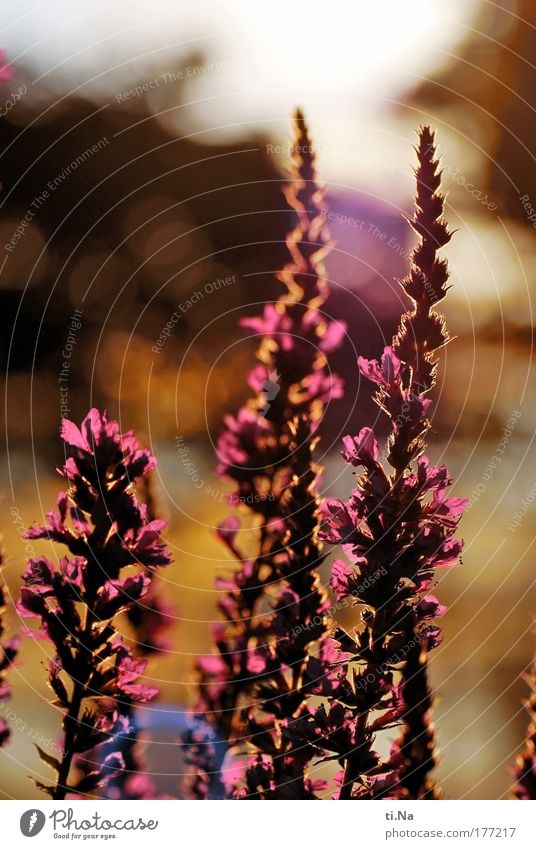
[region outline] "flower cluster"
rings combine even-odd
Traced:
[[[255,557],[247,557],[237,543],[240,520],[234,515],[221,524],[218,534],[240,566],[230,579],[220,579],[216,585],[222,592],[218,605],[224,621],[216,623],[212,632],[218,653],[199,659],[201,697],[196,708],[215,723],[224,737],[232,743],[243,723],[242,709],[248,705],[259,680],[267,675],[267,659],[263,656],[280,636],[285,599],[279,597],[274,611],[270,613],[277,587],[284,576],[281,566],[290,527],[286,492],[305,475],[307,495],[316,514],[316,472],[312,472],[310,450],[296,453],[292,445],[292,428],[300,427],[305,445],[310,446],[326,403],[342,395],[342,381],[328,369],[326,354],[339,346],[346,328],[342,322],[328,320],[320,310],[329,294],[322,261],[328,247],[322,195],[316,184],[311,141],[301,112],[296,113],[292,179],[285,195],[298,220],[286,241],[291,258],[279,276],[287,290],[275,304],[266,305],[261,317],[244,319],[243,326],[261,337],[256,364],[248,378],[255,395],[236,415],[225,417],[226,428],[218,441],[219,474],[236,485],[230,503],[243,503],[255,516],[258,528]],[[316,518],[301,529],[304,547],[311,545],[310,575],[303,584],[315,583],[314,562],[317,544],[313,539],[316,523]],[[294,592],[287,584],[288,601]]]
[[[274,560],[281,586],[274,602],[270,634],[266,642],[250,648],[247,668],[259,678],[252,691],[255,703],[244,710],[242,735],[248,746],[241,745],[249,754],[243,778],[235,781],[232,792],[236,798],[285,799],[315,799],[317,791],[325,789],[325,782],[311,780],[307,773],[311,759],[317,755],[315,749],[294,736],[294,727],[308,710],[308,699],[317,696],[336,696],[342,684],[346,670],[333,662],[340,660],[337,643],[329,638],[327,613],[329,602],[320,582],[318,570],[323,558],[318,537],[319,524],[318,467],[312,460],[315,443],[311,438],[310,424],[306,417],[293,420],[289,427],[293,475],[282,501],[286,532],[282,540],[282,550]]]
[[[226,416],[226,428],[218,442],[218,474],[237,485],[230,503],[243,503],[258,516],[259,524],[258,557],[246,558],[235,543],[240,520],[233,515],[222,524],[218,534],[241,565],[231,580],[219,580],[218,587],[223,592],[218,605],[226,624],[215,624],[214,637],[218,654],[200,659],[202,701],[206,711],[217,714],[217,723],[227,731],[232,725],[241,695],[248,693],[252,682],[249,650],[256,641],[265,642],[266,617],[259,613],[267,589],[277,577],[273,559],[280,553],[286,529],[281,513],[282,496],[294,473],[289,443],[288,422],[303,413],[314,431],[326,402],[341,395],[341,381],[329,371],[325,355],[340,344],[345,328],[342,322],[328,321],[320,310],[328,295],[322,260],[328,246],[322,211],[322,196],[316,184],[311,144],[303,116],[299,111],[296,116],[296,135],[292,181],[287,190],[288,201],[297,214],[297,223],[286,239],[291,258],[279,277],[288,289],[275,304],[266,305],[262,317],[244,319],[243,326],[262,337],[257,356],[259,362],[249,374],[249,384],[257,395],[234,416]]]
[[[49,684],[55,695],[54,704],[63,709],[64,750],[58,759],[39,749],[40,756],[57,774],[53,785],[37,785],[55,799],[64,799],[66,794],[91,793],[124,767],[122,756],[113,751],[76,782],[71,775],[72,760],[119,736],[131,734],[129,716],[132,703],[145,703],[158,691],[139,682],[148,661],[135,655],[118,633],[114,618],[143,600],[149,592],[151,573],[171,562],[160,536],[166,522],[148,519],[146,506],[138,502],[135,492],[136,481],[152,469],[156,462],[149,452],[140,448],[133,432],[121,434],[118,423],[93,408],[79,427],[64,419],[61,429],[66,451],[66,462],[60,472],[67,482],[66,491],[59,494],[56,509],[47,514],[47,523],[27,531],[26,538],[47,540],[64,545],[69,553],[59,560],[58,569],[45,556],[29,560],[17,605],[20,616],[39,619],[39,631],[27,630],[28,635],[49,641],[55,652],[48,664]]]
[[[123,716],[129,716],[130,730],[128,735],[120,736],[117,741],[112,740],[109,746],[118,747],[124,763],[124,768],[107,783],[104,792],[104,798],[133,800],[160,798],[155,784],[147,773],[141,750],[143,746],[135,704],[122,706]],[[143,657],[152,657],[168,650],[171,647],[166,635],[173,625],[174,618],[173,609],[163,596],[156,576],[153,571],[146,576],[150,579],[149,589],[143,599],[131,604],[125,611],[126,617],[134,633],[136,653]],[[136,492],[147,508],[147,518],[151,521],[156,518],[156,508],[152,482],[154,473],[152,472],[140,479]]]
[[[3,643],[1,641],[3,637],[5,629],[3,620],[6,609],[6,589],[0,572],[0,705],[5,702],[11,697],[11,688],[7,680],[7,674],[17,655],[20,641],[18,637],[14,637]],[[8,742],[10,734],[10,730],[8,725],[4,719],[0,717],[0,748]],[[2,556],[0,553],[0,565],[2,561]]]
[[[147,773],[142,751],[143,743],[135,702],[128,702],[124,700],[121,706],[122,717],[128,720],[128,734],[120,734],[98,753],[91,752],[76,760],[76,767],[84,772],[92,769],[96,762],[106,756],[106,749],[110,749],[120,754],[123,762],[123,768],[110,777],[103,790],[103,798],[129,800],[162,798],[158,793],[155,783]],[[165,636],[173,622],[172,608],[163,597],[156,584],[154,573],[149,573],[150,586],[142,599],[132,601],[125,611],[126,617],[133,631],[137,656],[148,658],[169,650],[169,643]],[[151,516],[149,504],[147,516]]]
[[[467,500],[448,496],[451,479],[446,466],[432,464],[425,453],[439,349],[449,341],[444,319],[435,309],[448,292],[448,266],[438,253],[449,241],[434,136],[426,126],[419,132],[416,204],[410,223],[418,238],[408,275],[399,282],[410,304],[393,339],[377,359],[358,358],[359,371],[375,388],[375,399],[387,422],[388,436],[381,454],[378,435],[370,426],[343,440],[342,457],[355,472],[355,486],[347,500],[321,501],[316,449],[321,419],[330,400],[342,397],[342,382],[330,371],[327,355],[340,345],[346,326],[325,316],[324,306],[329,294],[323,259],[329,248],[324,199],[317,185],[311,142],[302,113],[296,112],[291,181],[285,193],[296,221],[286,240],[290,257],[279,277],[286,291],[259,316],[243,320],[242,325],[261,340],[249,381],[254,396],[233,416],[228,416],[217,446],[219,475],[234,486],[229,503],[241,505],[253,530],[247,539],[236,513],[225,518],[217,532],[236,564],[233,574],[218,579],[220,621],[213,625],[214,652],[197,660],[198,690],[192,721],[180,740],[189,774],[183,795],[201,799],[317,800],[327,792],[328,782],[313,773],[318,763],[331,762],[336,769],[334,799],[441,799],[433,774],[437,759],[427,656],[442,640],[437,620],[447,611],[433,593],[439,569],[457,565],[464,543],[454,537]],[[63,747],[58,757],[37,746],[41,760],[55,772],[52,783],[36,785],[56,800],[100,793],[107,799],[150,799],[157,794],[139,756],[141,727],[139,708],[158,693],[143,681],[148,658],[167,649],[165,633],[174,618],[153,577],[172,561],[161,536],[166,523],[156,517],[149,477],[157,462],[131,432],[121,433],[119,424],[93,408],[79,427],[65,419],[61,425],[66,459],[59,472],[66,483],[45,523],[26,532],[26,537],[64,547],[57,563],[41,555],[28,561],[16,607],[21,617],[38,620],[38,628],[22,632],[49,645],[48,678],[54,705],[62,711]],[[527,746],[515,769],[517,799],[536,798],[536,703],[532,695]],[[334,622],[334,611],[319,577],[327,543],[342,547],[343,556],[332,563],[330,587],[339,605],[358,608],[360,619],[350,634]],[[5,675],[17,652],[17,639],[1,645],[5,597],[0,584],[0,702],[10,695]],[[396,730],[398,735],[387,756],[381,756],[376,737]],[[0,746],[8,739],[9,729],[0,719]],[[121,621],[136,639],[129,641],[120,633]]]
[[[457,565],[463,542],[452,539],[466,500],[444,495],[451,482],[446,467],[432,465],[423,454],[431,400],[427,395],[434,384],[436,368],[435,351],[449,340],[442,317],[433,308],[446,294],[448,274],[446,262],[435,255],[451,236],[442,218],[443,204],[433,136],[427,126],[419,132],[416,210],[411,224],[421,240],[413,251],[411,272],[400,284],[414,306],[405,314],[391,346],[386,346],[380,361],[359,358],[360,373],[377,385],[376,401],[389,420],[390,430],[386,453],[391,472],[380,459],[378,441],[372,429],[365,426],[357,436],[344,438],[344,461],[361,471],[349,500],[327,502],[325,540],[342,547],[347,559],[334,562],[331,585],[338,599],[350,599],[361,608],[361,621],[353,634],[337,633],[343,651],[348,652],[350,675],[327,707],[312,711],[307,723],[302,723],[302,737],[309,742],[315,739],[324,756],[336,757],[343,769],[338,777],[341,799],[393,797],[430,798],[437,793],[428,775],[434,764],[433,730],[430,724],[431,703],[426,674],[426,654],[440,642],[440,631],[434,621],[446,611],[431,592],[436,569]],[[376,734],[402,722],[405,728],[388,761],[383,763],[373,746]]]
[[[216,725],[208,723],[198,717],[189,717],[189,724],[181,736],[181,745],[185,764],[189,769],[183,789],[184,796],[190,799],[203,800],[222,799],[225,795],[225,789],[222,782],[221,767],[223,756],[222,750],[226,744],[220,739]]]

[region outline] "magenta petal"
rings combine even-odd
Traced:
[[[89,451],[90,447],[88,443],[77,426],[65,417],[62,422],[61,433],[62,437],[67,444],[73,447],[82,449],[84,451]]]
[[[381,359],[381,364],[384,380],[387,386],[392,386],[398,377],[401,369],[401,361],[393,352],[392,347],[386,346]]]
[[[247,665],[247,670],[253,674],[260,674],[266,669],[267,661],[266,656],[258,650],[251,650],[248,652]]]
[[[420,601],[417,607],[418,613],[422,619],[439,618],[445,614],[447,610],[447,607],[439,603],[438,599],[433,595],[430,594],[423,597]]]
[[[105,767],[109,770],[119,770],[124,769],[125,765],[124,761],[123,756],[120,752],[115,752],[107,754],[102,763],[102,767]]]
[[[383,384],[383,376],[377,360],[370,360],[360,356],[357,361],[359,369],[362,375],[372,381],[379,384]]]
[[[199,657],[197,661],[198,666],[205,672],[211,675],[219,676],[225,674],[229,671],[227,666],[219,655],[205,655]]]
[[[343,442],[345,449],[342,453],[345,460],[355,466],[362,465],[370,466],[372,464],[377,462],[379,454],[378,449],[378,444],[374,433],[372,429],[368,427],[364,427],[359,433],[357,437],[347,436],[343,437]]]
[[[343,560],[337,559],[332,566],[332,573],[330,582],[330,586],[334,592],[338,601],[339,601],[350,595],[355,584],[355,573]]]
[[[328,326],[325,333],[320,343],[320,349],[326,352],[331,352],[339,347],[347,330],[346,322],[342,321],[331,321]]]
[[[229,516],[219,524],[217,531],[217,534],[223,541],[233,545],[237,534],[240,528],[240,519],[236,516]]]

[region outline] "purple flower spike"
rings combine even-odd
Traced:
[[[20,641],[18,637],[14,637],[4,642],[2,640],[5,631],[4,622],[4,616],[6,608],[6,597],[7,593],[0,568],[0,701],[5,703],[11,696],[11,688],[7,679],[8,672],[14,663],[18,653]],[[8,724],[4,719],[0,719],[0,748],[8,742],[10,735],[10,730]],[[0,551],[0,567],[3,558]]]
[[[433,622],[447,610],[429,591],[434,584],[435,569],[457,565],[463,542],[452,539],[467,500],[444,497],[450,481],[446,467],[432,467],[423,454],[431,399],[427,396],[434,385],[437,365],[434,352],[449,340],[444,321],[434,307],[447,294],[447,263],[436,255],[451,237],[442,217],[443,203],[433,135],[426,126],[419,134],[416,209],[412,225],[421,240],[413,251],[411,271],[400,283],[413,306],[403,315],[398,333],[379,360],[358,359],[359,372],[377,386],[375,400],[389,419],[390,435],[387,444],[388,467],[380,462],[377,439],[370,428],[363,428],[357,437],[345,436],[342,454],[346,462],[356,468],[357,484],[347,502],[328,502],[323,510],[327,522],[322,537],[333,544],[341,544],[349,562],[335,560],[330,584],[340,602],[347,598],[362,605],[361,621],[352,635],[337,632],[342,651],[349,653],[352,678],[345,681],[344,692],[334,695],[329,712],[315,711],[301,728],[304,740],[316,735],[319,755],[328,751],[342,766],[336,798],[439,798],[439,791],[430,775],[436,763],[434,730],[431,720],[432,703],[427,674],[427,654],[440,643],[441,631]],[[376,734],[401,724],[402,733],[389,759],[382,761],[373,748]],[[334,711],[339,711],[336,734],[333,721]]]
[[[524,751],[517,757],[515,766],[511,770],[516,782],[513,794],[517,800],[536,800],[536,662],[527,678],[530,689],[530,695],[525,705],[529,718]]]
[[[49,641],[57,652],[49,665],[49,684],[54,693],[54,704],[63,710],[64,748],[60,759],[38,750],[41,757],[56,773],[53,785],[38,784],[39,788],[58,801],[68,795],[92,793],[123,773],[124,757],[119,751],[101,759],[99,752],[117,733],[128,733],[133,705],[153,698],[158,691],[139,680],[145,673],[146,660],[135,656],[118,635],[115,617],[124,611],[131,614],[150,599],[153,570],[170,564],[170,557],[160,535],[166,523],[149,518],[146,505],[137,501],[135,484],[155,466],[156,461],[149,451],[140,448],[132,431],[122,435],[117,424],[93,408],[79,427],[64,419],[62,430],[67,459],[60,473],[68,482],[67,491],[59,493],[57,511],[50,511],[45,525],[31,529],[26,537],[50,539],[64,545],[70,554],[60,559],[58,570],[46,557],[30,559],[16,608],[22,617],[39,619],[40,630],[26,632]],[[76,777],[75,765],[80,768],[84,754],[91,751],[93,763],[101,763],[99,768]],[[132,568],[127,576],[120,575],[125,566]]]
[[[229,502],[247,508],[260,528],[254,555],[246,557],[239,544],[239,522],[234,516],[224,522],[217,533],[239,565],[232,577],[217,581],[221,594],[218,605],[225,624],[217,623],[213,631],[218,660],[202,658],[198,666],[200,693],[197,709],[233,747],[233,757],[240,762],[231,794],[239,798],[314,798],[315,786],[305,777],[313,748],[302,749],[287,733],[290,725],[302,716],[308,695],[337,689],[340,673],[333,673],[322,645],[328,634],[327,600],[320,586],[317,570],[322,560],[319,536],[318,470],[312,459],[316,431],[326,403],[342,395],[341,380],[329,372],[325,354],[339,346],[345,331],[344,322],[328,320],[320,311],[329,294],[322,261],[328,247],[322,195],[316,184],[311,141],[301,112],[296,113],[292,180],[285,194],[298,219],[286,242],[291,258],[279,276],[288,291],[274,304],[265,306],[262,316],[243,320],[242,326],[260,337],[257,363],[248,380],[256,395],[235,417],[225,417],[226,428],[218,441],[218,474],[236,486]],[[193,781],[197,794],[208,771],[200,755],[198,765],[199,781]],[[251,738],[251,747],[239,743]]]

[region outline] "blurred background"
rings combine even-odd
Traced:
[[[135,427],[158,455],[157,497],[175,560],[160,582],[174,609],[173,650],[148,669],[164,697],[144,717],[158,743],[151,769],[172,774],[176,766],[172,706],[191,702],[194,655],[210,649],[209,624],[214,617],[214,576],[230,569],[213,529],[228,512],[225,488],[213,475],[214,447],[225,413],[236,409],[249,395],[246,380],[256,341],[238,330],[238,321],[281,293],[274,274],[286,260],[284,237],[293,220],[281,190],[286,177],[291,113],[298,103],[305,111],[315,142],[320,180],[327,188],[334,248],[327,261],[332,293],[327,310],[348,322],[348,337],[333,363],[348,385],[345,399],[329,406],[323,424],[324,493],[346,494],[350,484],[337,452],[341,436],[375,420],[377,414],[357,376],[355,354],[377,355],[396,327],[403,305],[394,277],[405,274],[412,237],[402,215],[412,210],[415,129],[424,121],[436,128],[442,157],[449,224],[458,231],[448,249],[453,284],[445,310],[454,341],[442,355],[430,457],[449,463],[457,494],[472,498],[461,528],[466,544],[463,566],[442,576],[438,594],[450,609],[444,623],[445,638],[432,663],[442,757],[439,777],[447,797],[498,798],[509,795],[509,765],[522,744],[525,723],[523,675],[533,656],[536,602],[534,533],[536,388],[532,352],[536,201],[534,154],[536,90],[536,8],[532,0],[378,0],[374,3],[195,2],[37,2],[0,0],[3,23],[0,40],[13,76],[0,86],[0,314],[5,398],[1,487],[6,579],[16,596],[25,558],[36,553],[19,535],[52,507],[60,482],[53,470],[62,458],[58,431],[62,414],[79,422],[91,404],[106,408],[126,428]],[[25,638],[21,663],[13,674],[14,698],[0,710],[12,712],[13,742],[0,753],[4,797],[38,798],[27,773],[43,772],[31,743],[56,739],[60,716],[41,701],[48,696],[42,664],[45,645]],[[180,436],[188,447],[187,464],[176,448]],[[177,311],[169,336],[162,332]]]

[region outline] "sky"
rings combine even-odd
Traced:
[[[388,197],[394,209],[405,209],[413,192],[412,149],[415,128],[425,120],[438,127],[442,150],[454,173],[461,164],[464,181],[480,186],[488,163],[482,153],[486,145],[487,123],[462,132],[439,107],[430,115],[420,112],[407,94],[459,57],[465,42],[476,34],[477,13],[486,7],[486,20],[496,39],[505,40],[509,33],[495,30],[514,20],[515,0],[501,2],[501,16],[492,0],[334,0],[326,2],[290,3],[286,0],[225,0],[222,4],[208,0],[88,0],[17,0],[0,0],[1,42],[15,71],[23,70],[30,83],[27,99],[40,98],[45,109],[49,98],[61,98],[73,93],[108,103],[135,102],[137,85],[154,118],[174,133],[194,135],[198,142],[210,144],[269,136],[278,144],[269,152],[283,170],[288,161],[289,117],[297,104],[304,108],[315,142],[319,172],[326,184],[339,193],[358,189],[381,203]],[[493,266],[501,269],[503,288],[508,288],[503,267],[517,268],[519,257],[511,263],[511,239],[494,215],[459,221],[471,243],[463,248],[481,252],[484,236],[498,257]],[[486,271],[481,281],[471,278],[472,292],[489,299],[491,278]],[[448,177],[449,202],[468,201],[464,189]],[[462,256],[453,248],[453,270],[460,269],[459,294],[464,293]],[[478,34],[484,44],[494,45],[486,33]],[[448,210],[455,223],[457,210]]]
[[[314,129],[320,160],[332,180],[352,172],[352,151],[341,151],[341,124],[348,125],[348,136],[357,123],[367,148],[381,148],[389,162],[407,160],[407,150],[398,143],[396,130],[384,118],[403,94],[449,61],[461,43],[471,35],[471,24],[482,0],[337,0],[329,2],[290,3],[286,0],[229,0],[225,2],[161,0],[96,0],[90,3],[79,0],[18,0],[15,15],[13,0],[0,0],[1,19],[5,20],[0,40],[14,66],[29,66],[35,85],[50,87],[62,94],[71,91],[98,98],[112,98],[138,84],[148,84],[147,98],[162,122],[215,138],[242,138],[249,127],[271,129],[276,137],[297,102],[304,108]],[[187,104],[178,105],[173,86],[179,79],[185,87]],[[357,162],[356,172],[367,170]]]

